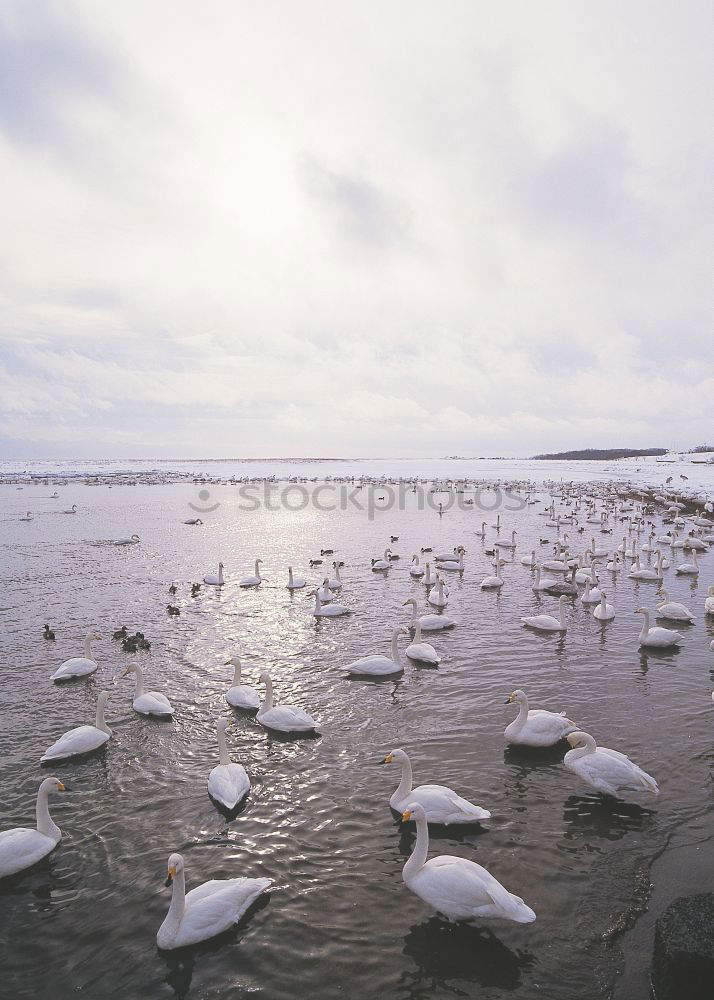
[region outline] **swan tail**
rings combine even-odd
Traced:
[[[657,783],[653,777],[646,772],[638,768],[638,772],[637,776],[639,781],[643,788],[655,795],[659,795],[660,791]]]
[[[521,898],[511,893],[498,883],[487,886],[486,891],[493,901],[501,917],[519,923],[530,923],[536,920],[536,914]]]

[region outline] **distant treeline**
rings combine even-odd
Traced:
[[[624,449],[586,449],[569,451],[557,453],[535,455],[532,459],[543,460],[611,460],[634,457],[660,456],[667,453],[667,449],[662,448],[640,449]]]
[[[691,453],[701,453],[714,452],[714,445],[702,444],[704,445],[699,445],[693,448]]]

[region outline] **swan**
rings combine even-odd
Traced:
[[[601,600],[601,591],[597,587],[591,588],[590,580],[589,579],[585,581],[585,590],[580,599],[582,604],[598,604]]]
[[[210,771],[207,784],[209,796],[228,810],[234,810],[250,790],[250,780],[243,765],[231,761],[225,735],[229,724],[226,719],[218,719],[216,723],[217,740],[219,751],[219,763]]]
[[[133,700],[133,707],[136,712],[145,715],[152,715],[160,717],[170,717],[173,713],[173,709],[168,699],[163,693],[156,691],[144,692],[144,676],[142,667],[136,663],[129,663],[125,668],[120,677],[126,676],[130,673],[135,673],[136,679],[135,696]]]
[[[52,792],[65,792],[65,786],[58,778],[51,776],[45,778],[39,785],[36,803],[36,829],[19,827],[0,832],[0,879],[31,867],[54,850],[61,838],[61,832],[50,816],[48,805],[48,797]]]
[[[448,602],[448,597],[443,582],[440,577],[437,576],[436,583],[436,588],[430,592],[427,598],[428,603],[435,607],[439,607],[443,608],[447,606]]]
[[[462,572],[464,571],[464,551],[463,547],[459,547],[458,552],[459,554],[457,559],[438,560],[436,563],[436,569],[441,570],[457,571]]]
[[[662,603],[657,606],[656,613],[656,617],[680,621],[692,624],[696,621],[691,612],[686,606],[678,602],[670,602],[668,596],[667,590],[661,587],[660,592],[663,599]]]
[[[635,613],[642,614],[644,618],[642,630],[639,636],[639,645],[654,648],[665,648],[677,645],[682,640],[683,636],[676,631],[660,627],[656,627],[650,628],[649,623],[650,619],[648,610],[644,608],[638,608]]]
[[[334,602],[327,604],[323,604],[318,590],[311,592],[310,596],[315,596],[315,607],[312,613],[314,617],[335,617],[345,615],[351,613],[349,609],[338,603]]]
[[[708,595],[706,599],[704,604],[705,614],[714,615],[714,585],[710,585],[708,589]]]
[[[481,522],[481,529],[474,531],[474,535],[478,537],[485,538],[486,534],[486,522]]]
[[[168,857],[168,875],[165,886],[173,885],[171,902],[167,915],[157,934],[157,944],[160,949],[167,950],[193,945],[222,933],[238,922],[254,901],[274,883],[271,878],[248,878],[244,877],[222,880],[212,879],[185,894],[184,858],[176,852]]]
[[[407,647],[405,651],[408,658],[415,661],[436,666],[441,662],[441,659],[432,645],[422,641],[421,626],[418,618],[416,618],[415,633],[413,641]]]
[[[296,589],[301,589],[305,587],[307,582],[304,577],[294,577],[291,565],[288,569],[288,578],[287,589],[293,590]]]
[[[383,557],[380,559],[371,559],[371,569],[376,572],[381,571],[389,570],[392,565],[390,558],[390,549],[385,549]]]
[[[203,523],[201,519],[197,518],[193,519],[189,519],[184,521],[183,523],[187,525],[202,525]]]
[[[324,576],[322,585],[316,590],[320,600],[323,605],[328,604],[332,602],[333,595],[329,585],[329,578]]]
[[[620,571],[623,567],[623,565],[620,561],[618,553],[616,552],[613,559],[609,561],[606,565],[606,569],[611,572],[616,573]]]
[[[387,676],[403,672],[404,665],[401,660],[398,648],[398,639],[400,634],[409,634],[409,630],[405,627],[397,627],[392,630],[391,649],[391,655],[373,654],[361,658],[348,664],[345,669],[348,675],[355,676]]]
[[[41,763],[53,760],[63,760],[71,757],[88,753],[98,748],[107,742],[113,734],[104,720],[104,710],[109,698],[109,693],[104,691],[98,694],[95,725],[84,725],[65,732],[62,737],[46,750],[41,759]]]
[[[417,837],[414,849],[403,870],[403,879],[409,889],[449,920],[479,920],[485,918],[498,918],[528,924],[536,919],[534,911],[519,897],[511,893],[482,866],[464,858],[446,855],[437,856],[427,861],[429,846],[428,823],[424,809],[417,801],[409,803],[401,818],[406,822],[414,818],[417,828]]]
[[[428,614],[420,616],[417,615],[417,601],[413,598],[406,600],[403,606],[412,605],[412,619],[409,624],[409,628],[415,629],[418,622],[422,631],[440,631],[454,626],[455,622],[446,615]]]
[[[333,562],[333,568],[335,572],[335,576],[327,581],[327,586],[330,591],[340,590],[342,588],[343,584],[340,573],[340,567],[338,562]]]
[[[409,571],[411,576],[415,578],[420,578],[424,576],[425,571],[420,565],[419,560],[419,556],[415,554],[412,558],[412,565]]]
[[[676,574],[681,575],[699,575],[699,566],[697,561],[696,550],[694,549],[690,549],[691,555],[690,561],[683,563],[676,567]]]
[[[532,550],[530,556],[523,556],[520,561],[522,565],[528,566],[532,568],[536,566],[536,559],[535,550]]]
[[[495,568],[495,574],[487,576],[481,581],[480,588],[483,589],[495,589],[503,586],[504,582],[500,574],[500,564],[497,560]]]
[[[65,510],[64,513],[67,514],[76,514],[77,510],[77,505],[73,504],[71,509]]]
[[[565,756],[563,763],[567,768],[596,790],[616,797],[619,790],[648,791],[656,795],[660,793],[655,779],[631,761],[626,755],[605,747],[598,747],[592,736],[582,731],[575,731],[566,737],[572,748]]]
[[[273,706],[273,689],[271,677],[267,672],[263,672],[258,680],[266,685],[266,693],[265,698],[256,716],[257,721],[265,728],[283,732],[310,732],[316,729],[317,723],[309,714],[302,709],[283,705]]]
[[[50,677],[50,679],[57,682],[73,678],[85,676],[94,673],[97,669],[97,664],[95,660],[91,658],[91,642],[101,640],[101,635],[97,633],[89,633],[84,640],[85,657],[74,657],[64,661]]]
[[[236,656],[232,656],[225,665],[234,665],[234,675],[232,684],[226,693],[225,697],[227,702],[233,707],[251,710],[259,708],[260,704],[260,697],[256,689],[249,685],[241,684],[241,660]]]
[[[455,547],[451,553],[443,552],[435,556],[435,560],[438,564],[438,562],[457,562],[460,554],[459,550],[460,548]]]
[[[32,513],[29,511],[27,511],[25,516],[19,518],[20,521],[27,522],[32,521],[33,517]]]
[[[538,616],[522,617],[521,620],[525,626],[541,631],[560,632],[567,632],[567,626],[564,620],[564,608],[568,598],[563,594],[559,600],[559,608],[560,618],[558,619],[552,616],[543,614]]]
[[[256,559],[255,564],[255,571],[254,575],[250,575],[242,578],[239,582],[239,586],[244,588],[260,586],[262,582],[259,570],[259,567],[262,562],[262,559]]]
[[[389,800],[391,808],[402,814],[411,803],[418,803],[424,810],[427,823],[447,825],[456,824],[471,824],[491,817],[491,813],[461,797],[454,790],[447,786],[430,784],[412,788],[413,780],[411,762],[406,752],[401,749],[395,749],[386,755],[383,762],[387,764],[398,762],[401,766],[401,781]]]
[[[608,621],[615,618],[615,610],[613,605],[606,602],[606,593],[602,590],[601,595],[600,603],[594,608],[593,613],[594,618],[600,621]]]
[[[563,595],[577,596],[578,592],[578,588],[575,582],[576,568],[574,565],[571,570],[571,576],[570,580],[565,580],[559,581],[555,580],[549,581],[549,585],[544,588],[549,594],[556,596]]]
[[[663,578],[662,572],[663,566],[661,553],[656,549],[658,558],[656,568],[641,568],[631,569],[628,575],[630,578],[640,580],[661,581]]]
[[[535,592],[548,589],[551,586],[559,582],[552,578],[541,578],[541,565],[536,564],[535,571],[536,569],[536,577],[531,589]]]
[[[593,558],[600,557],[607,557],[610,551],[606,548],[596,546],[594,537],[591,540],[591,546],[590,546]]]
[[[129,538],[124,538],[116,540],[113,543],[114,545],[119,546],[130,545],[139,543],[140,539],[138,534],[134,534]]]
[[[513,528],[511,535],[511,541],[509,542],[501,540],[498,540],[494,543],[496,547],[511,549],[516,549],[516,540],[517,530]]]
[[[208,585],[219,586],[223,586],[225,582],[223,572],[224,568],[224,564],[219,561],[218,571],[218,575],[210,574],[203,577],[203,582]]]
[[[518,704],[519,713],[515,720],[506,727],[504,735],[509,743],[535,747],[553,746],[570,733],[577,730],[577,725],[563,714],[542,710],[529,710],[528,700],[524,691],[518,689],[510,694],[505,704]]]

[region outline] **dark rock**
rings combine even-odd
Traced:
[[[679,1000],[685,996],[688,1000],[703,1000],[712,996],[712,983],[714,979],[714,893],[704,893],[676,899],[656,922],[655,930],[652,983],[657,1000]]]

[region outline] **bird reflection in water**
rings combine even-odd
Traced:
[[[571,840],[584,834],[611,841],[619,840],[628,833],[641,831],[648,826],[656,811],[633,803],[627,802],[604,795],[571,795],[565,800],[563,817],[565,823],[572,828],[564,832],[564,839]]]

